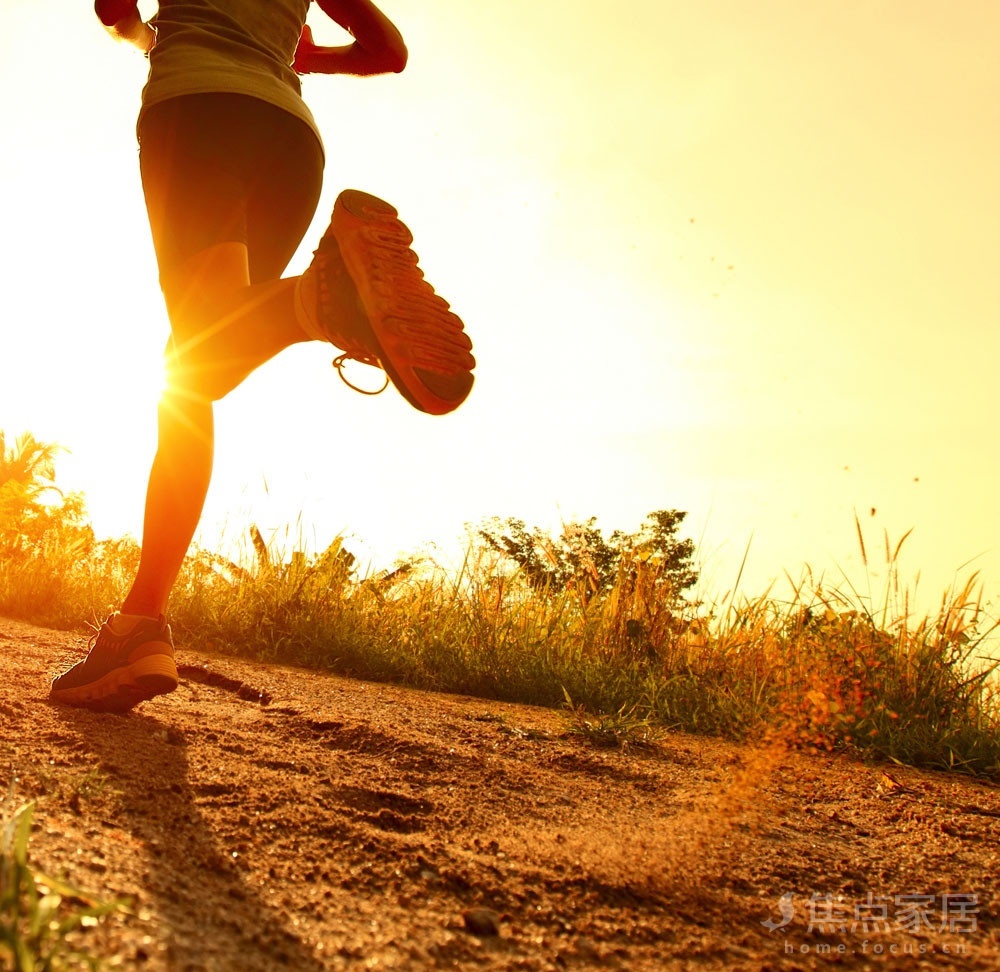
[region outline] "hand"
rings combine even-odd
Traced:
[[[314,56],[318,48],[313,39],[311,28],[304,24],[293,60],[293,69],[299,74],[306,74],[311,73]]]
[[[316,45],[309,26],[303,27],[293,61],[293,68],[299,74],[344,74],[362,76],[401,72],[407,63],[407,49],[397,28],[370,0],[316,0],[320,8],[352,36],[352,44],[333,47]]]
[[[404,69],[408,55],[406,46],[398,29],[386,15],[370,0],[315,0],[323,12],[351,34],[354,40],[350,57],[338,63],[312,69],[329,73],[376,74],[391,72],[398,73]]]
[[[95,0],[95,12],[104,26],[110,28],[128,18],[137,14],[138,0]]]

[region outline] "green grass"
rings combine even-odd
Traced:
[[[537,589],[486,544],[471,540],[464,563],[455,571],[418,558],[393,572],[360,578],[340,540],[316,558],[296,551],[278,558],[266,552],[258,535],[256,563],[249,569],[202,550],[189,557],[171,600],[171,620],[178,644],[437,690],[540,705],[568,708],[569,726],[595,741],[637,743],[647,734],[670,727],[740,739],[779,739],[786,746],[845,751],[857,756],[1000,777],[1000,694],[993,667],[981,657],[982,640],[992,629],[975,594],[975,579],[944,597],[935,616],[914,619],[898,577],[899,547],[885,543],[889,582],[878,595],[815,581],[807,571],[791,597],[686,601],[664,596],[660,565],[643,557],[623,557],[614,586],[604,592]],[[129,541],[95,544],[85,557],[48,549],[44,558],[26,556],[0,574],[0,612],[55,626],[78,626],[83,619],[100,619],[120,602],[137,563],[138,548]]]
[[[95,970],[102,967],[102,962],[72,943],[101,921],[103,917],[125,907],[121,902],[101,903],[58,879],[44,875],[33,866],[29,856],[29,842],[35,805],[31,802],[15,806],[11,793],[5,802],[0,803],[0,959],[11,972],[49,972],[85,968]]]

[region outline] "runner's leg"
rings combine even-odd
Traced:
[[[167,600],[200,519],[211,476],[214,439],[212,403],[237,386],[254,369],[289,345],[307,339],[296,321],[294,299],[295,279],[279,279],[311,221],[321,186],[322,156],[313,134],[295,119],[252,99],[217,97],[177,100],[146,120],[141,133],[143,181],[172,333],[167,352],[167,386],[158,411],[158,446],[148,485],[140,567],[121,612],[154,616],[165,613]],[[271,131],[268,119],[289,131]]]

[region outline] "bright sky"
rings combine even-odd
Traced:
[[[435,419],[413,412],[396,396],[366,399],[341,386],[320,346],[298,348],[267,366],[219,406],[217,467],[203,533],[206,543],[255,519],[267,532],[286,526],[319,547],[344,530],[378,563],[429,541],[452,544],[466,521],[511,514],[544,526],[596,514],[607,529],[635,530],[648,511],[669,507],[687,510],[710,595],[729,589],[750,543],[742,590],[755,594],[785,571],[860,572],[854,510],[866,527],[870,551],[914,528],[903,550],[904,576],[933,602],[959,573],[981,569],[989,600],[1000,590],[1000,537],[994,383],[1000,353],[996,159],[1000,156],[1000,8],[991,0],[754,0],[634,0],[620,22],[614,5],[545,0],[481,4],[460,0],[386,0],[411,49],[405,73],[380,79],[307,78],[304,91],[324,131],[329,158],[322,210],[290,272],[304,268],[340,187],[357,186],[392,199],[414,231],[427,275],[466,320],[480,362],[476,390],[459,414]],[[166,334],[138,180],[133,124],[146,62],[106,39],[87,0],[51,0],[41,17],[36,0],[4,0],[0,60],[7,135],[0,165],[6,245],[0,312],[0,426],[68,445],[59,478],[86,493],[99,534],[138,533],[153,436],[159,354]],[[314,10],[317,41],[341,42],[335,28]]]

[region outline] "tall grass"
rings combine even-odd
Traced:
[[[846,751],[865,757],[1000,776],[1000,692],[992,664],[981,655],[982,640],[992,630],[977,596],[975,578],[944,596],[935,615],[914,619],[897,569],[901,542],[884,544],[889,580],[878,594],[816,580],[808,569],[785,600],[770,596],[684,602],[664,594],[661,566],[639,555],[623,557],[610,591],[539,590],[483,544],[472,539],[460,568],[446,570],[419,558],[392,571],[361,578],[340,540],[316,557],[297,551],[274,558],[258,536],[256,564],[239,566],[204,550],[189,557],[171,602],[171,619],[178,645],[306,666],[431,689],[551,706],[571,703],[582,712],[628,715],[644,723],[739,738],[778,736],[786,745]],[[87,558],[32,558],[0,573],[0,611],[52,625],[71,625],[106,614],[119,602],[135,567],[138,549],[128,541],[99,544]],[[859,542],[866,567],[869,561],[859,526]]]

